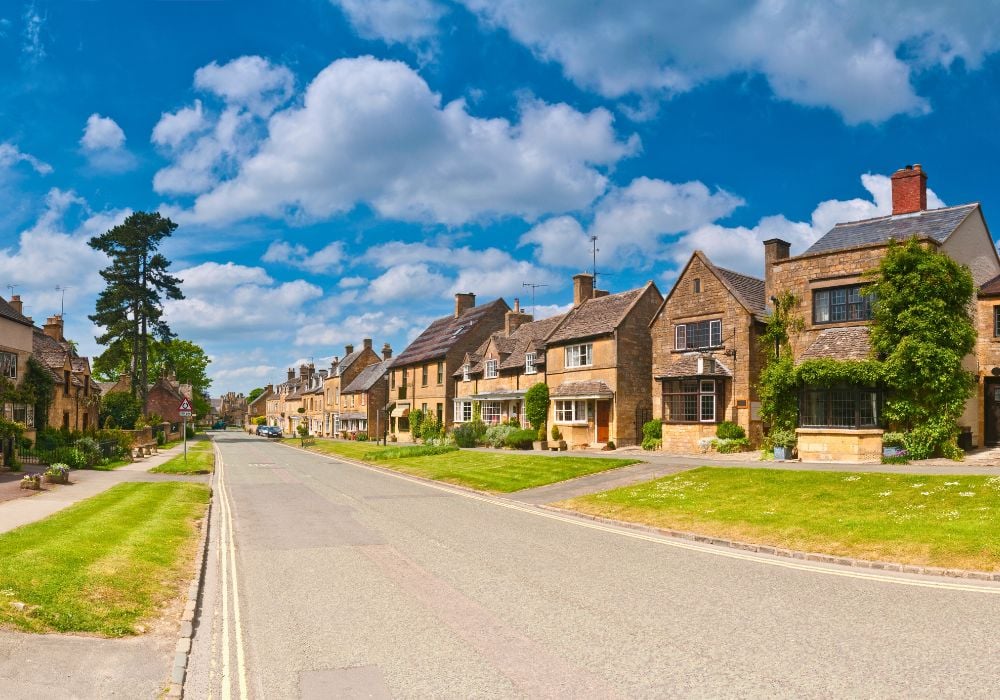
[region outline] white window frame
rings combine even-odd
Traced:
[[[454,402],[454,417],[453,421],[456,423],[462,423],[471,421],[473,412],[473,403],[471,400],[457,399]]]
[[[500,401],[482,401],[480,404],[480,410],[481,420],[488,425],[500,424],[502,412]]]
[[[564,351],[565,367],[570,368],[575,368],[592,366],[593,362],[593,343],[583,343],[567,346]]]
[[[722,339],[722,323],[721,319],[708,319],[709,329],[709,345],[696,347],[688,345],[688,337],[687,328],[689,324],[679,324],[675,325],[675,333],[674,346],[675,350],[700,349],[711,347],[719,347],[723,344]],[[717,339],[717,343],[712,341]]]
[[[716,422],[716,382],[715,380],[699,380],[699,397],[698,410],[699,422],[706,423],[712,423]],[[706,407],[710,406],[709,413],[706,415]]]
[[[565,400],[556,400],[554,410],[555,422],[558,424],[571,425],[587,425],[590,412],[590,400],[567,399]]]
[[[462,378],[463,382],[467,382],[470,381],[470,367],[469,363],[464,363],[462,369],[462,373],[463,371]]]
[[[525,374],[531,375],[537,373],[536,362],[536,353],[533,352],[525,354]]]
[[[495,378],[499,377],[498,366],[498,360],[494,359],[488,359],[485,364],[485,370],[484,377],[488,379]]]

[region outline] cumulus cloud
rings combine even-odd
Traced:
[[[154,144],[170,148],[176,148],[191,136],[204,130],[209,126],[203,111],[201,100],[196,100],[192,106],[182,108],[172,113],[163,113],[153,130],[151,139]]]
[[[298,216],[320,220],[366,204],[385,217],[413,221],[458,224],[477,219],[512,215],[531,218],[544,214],[580,209],[604,192],[608,180],[603,170],[638,149],[638,138],[621,140],[614,131],[612,114],[600,108],[584,114],[566,105],[524,100],[520,105],[518,122],[473,117],[461,99],[442,106],[441,99],[414,70],[402,63],[365,57],[334,61],[310,83],[300,104],[272,114],[266,126],[267,134],[250,155],[238,147],[226,149],[236,173],[197,197],[191,210],[173,212],[186,221],[220,224],[254,216]],[[176,163],[157,174],[154,184],[159,192],[194,193],[219,176],[217,149],[204,149],[200,142],[176,155]],[[174,176],[178,170],[206,175],[196,186],[180,187]]]
[[[0,168],[7,169],[19,163],[26,163],[39,174],[45,175],[50,173],[54,170],[50,165],[29,154],[23,152],[15,145],[8,142],[0,143]]]
[[[519,245],[535,245],[537,259],[544,264],[562,267],[588,268],[592,263],[591,236],[598,236],[599,268],[620,270],[626,267],[646,267],[652,263],[662,248],[666,237],[725,218],[743,203],[742,199],[723,190],[714,191],[699,181],[677,184],[641,176],[626,186],[613,189],[597,203],[590,226],[585,230],[577,219],[567,216],[552,218],[541,223],[522,235]]]
[[[88,117],[80,143],[82,149],[92,166],[99,170],[121,172],[130,169],[135,163],[135,159],[125,148],[126,137],[124,132],[114,119],[94,113]]]
[[[362,37],[368,39],[380,39],[386,42],[413,45],[429,39],[436,33],[438,20],[444,15],[444,8],[433,0],[330,0],[342,10],[357,33]]]
[[[277,240],[270,244],[261,259],[265,262],[271,262],[285,264],[317,274],[329,273],[339,270],[344,257],[344,249],[342,241],[335,241],[314,252],[310,253],[307,247],[301,244],[290,244],[282,240]]]
[[[774,0],[730,1],[707,3],[665,3],[658,0],[641,0],[624,6],[613,0],[598,0],[585,5],[567,0],[540,3],[532,0],[459,0],[490,26],[500,27],[542,59],[559,63],[567,77],[610,98],[640,96],[649,115],[648,98],[674,95],[727,75],[747,73],[762,74],[777,97],[808,106],[831,107],[850,123],[881,122],[897,114],[920,114],[929,110],[929,103],[914,89],[913,78],[925,69],[950,66],[959,59],[973,69],[1000,46],[1000,19],[965,3],[941,3],[928,0],[888,0],[876,3],[858,0],[835,3],[778,2]]]
[[[294,88],[294,76],[287,67],[274,65],[260,56],[244,56],[221,65],[214,61],[196,71],[194,78],[194,84],[197,89],[212,93],[224,99],[228,104],[243,106],[258,114],[267,115],[291,96]]]
[[[338,319],[334,322],[323,320],[304,324],[297,333],[295,341],[296,346],[312,345],[332,348],[331,356],[338,354],[343,345],[350,344],[357,345],[362,338],[383,338],[400,334],[408,335],[417,329],[422,330],[430,322],[428,318],[389,313],[382,311],[373,311]],[[398,353],[402,348],[396,348]]]

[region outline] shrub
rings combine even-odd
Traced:
[[[540,429],[545,423],[548,411],[549,399],[549,389],[545,383],[539,382],[528,389],[525,394],[525,417],[529,424],[536,430]]]
[[[537,429],[537,441],[547,441],[547,436],[544,424]]]
[[[472,421],[460,424],[454,428],[451,434],[457,446],[467,448],[474,447],[483,442],[487,428],[483,421]]]
[[[765,445],[770,448],[781,447],[789,449],[794,448],[797,443],[797,433],[792,429],[786,429],[772,428],[765,441]]]
[[[254,419],[254,424],[258,426],[266,425],[267,424],[267,420],[266,416],[259,416]]]
[[[364,432],[358,432],[355,439],[362,442],[366,442],[370,439],[369,438],[368,434]]]
[[[717,426],[716,436],[721,440],[736,440],[746,438],[745,430],[737,424],[730,421],[723,421]]]
[[[158,446],[163,446],[166,442],[166,438],[165,434],[162,430],[156,432],[156,442]]]
[[[641,443],[641,446],[643,450],[651,451],[660,449],[662,446],[662,440],[652,438],[644,437]]]
[[[515,449],[531,449],[532,443],[535,439],[537,435],[536,431],[528,429],[517,429],[507,435],[504,442],[505,446]]]
[[[662,439],[662,421],[658,419],[655,419],[645,422],[642,429],[644,441],[649,440],[656,440],[658,441]]]
[[[557,425],[553,425],[551,429],[551,436],[554,441],[558,441],[562,439],[562,435]]]
[[[888,431],[883,434],[882,442],[884,447],[894,447],[903,448],[905,445],[905,434],[901,432],[890,432]]]
[[[485,442],[491,447],[498,448],[503,447],[506,443],[506,437],[519,430],[512,426],[503,424],[491,426],[486,430],[484,438]]]
[[[425,441],[434,440],[440,437],[443,431],[443,427],[434,414],[428,413],[424,418],[420,427],[419,436]],[[418,435],[415,431],[414,438]]]
[[[84,454],[88,467],[92,466],[97,463],[101,456],[100,446],[96,439],[85,437],[76,441],[75,448]]]
[[[615,450],[616,448],[616,443],[612,440],[608,440],[605,447],[606,450]]]
[[[114,457],[118,458],[122,458],[129,454],[131,450],[133,442],[133,438],[131,434],[124,430],[112,429],[103,429],[96,432],[96,438],[101,442],[113,441],[115,444],[112,450]]]
[[[751,447],[748,438],[743,438],[717,439],[712,442],[712,446],[718,453],[725,454],[735,453],[745,451]]]
[[[81,450],[74,448],[62,448],[56,452],[59,462],[68,464],[72,469],[83,469],[89,466],[87,455]]]
[[[188,439],[193,439],[195,436],[195,429],[193,425],[189,423],[186,426],[185,434]]]
[[[99,414],[101,424],[105,427],[114,427],[128,429],[135,429],[136,421],[140,419],[142,412],[142,407],[138,399],[125,392],[114,392],[105,395],[101,398]],[[109,426],[108,420],[113,421]]]
[[[421,430],[424,419],[424,414],[422,410],[418,409],[413,409],[408,415],[410,432],[412,437],[415,439],[421,436]]]

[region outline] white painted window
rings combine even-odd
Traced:
[[[714,380],[701,380],[699,389],[700,407],[700,422],[715,422],[716,402],[716,385]]]
[[[472,420],[472,400],[455,400],[454,405],[454,421],[457,423],[464,423]]]
[[[557,400],[555,403],[555,419],[557,423],[586,423],[589,415],[589,402],[585,400]]]
[[[592,343],[585,343],[576,345],[568,346],[565,349],[565,367],[583,367],[593,365],[593,350]]]
[[[486,360],[485,371],[485,378],[494,378],[498,377],[498,361],[494,359]]]
[[[469,363],[465,363],[462,368],[463,375],[463,381],[466,382],[470,381],[470,368]]]
[[[675,326],[675,349],[680,350],[722,346],[722,320],[716,319],[679,325]]]
[[[536,353],[525,353],[525,374],[533,374],[537,373],[536,364],[535,365],[536,357]]]
[[[481,403],[481,419],[487,424],[496,424],[500,422],[501,418],[501,407],[499,401],[485,401]]]

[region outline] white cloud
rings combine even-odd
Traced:
[[[317,274],[329,273],[339,270],[344,257],[344,251],[343,242],[335,241],[312,253],[302,244],[290,244],[282,240],[276,240],[270,244],[261,259],[266,262],[282,263]]]
[[[23,162],[29,165],[39,174],[45,175],[53,172],[53,168],[48,164],[29,154],[23,152],[16,146],[8,142],[0,143],[0,168],[9,168],[19,163]]]
[[[24,25],[22,51],[29,62],[35,63],[45,58],[46,52],[42,34],[47,18],[38,11],[36,4],[33,2],[27,6],[23,17]]]
[[[244,107],[256,114],[266,116],[291,96],[294,88],[294,77],[290,70],[283,66],[276,66],[260,56],[243,56],[221,66],[215,61],[195,71],[194,84],[197,89],[213,93],[222,98],[229,104]]]
[[[741,199],[723,190],[713,191],[698,181],[677,184],[641,176],[625,187],[613,189],[597,203],[590,226],[585,230],[577,219],[566,216],[552,218],[541,223],[522,235],[519,245],[537,245],[536,256],[541,263],[558,267],[589,268],[593,261],[590,236],[598,236],[598,269],[622,269],[626,267],[645,267],[653,262],[663,247],[665,238],[710,223],[727,216],[743,203]]]
[[[91,166],[98,170],[113,172],[123,172],[135,166],[135,157],[125,149],[126,136],[123,130],[112,118],[93,113],[88,118],[83,135],[80,140],[81,147]]]
[[[532,218],[543,214],[580,209],[605,191],[607,179],[601,169],[636,151],[639,139],[619,140],[613,128],[613,115],[601,108],[583,114],[566,105],[527,100],[520,105],[520,122],[473,117],[461,99],[442,106],[440,98],[417,73],[402,63],[365,57],[335,61],[320,73],[307,88],[301,104],[273,114],[267,125],[267,136],[249,157],[239,148],[230,149],[237,173],[196,198],[193,209],[174,213],[187,221],[218,224],[256,216],[297,216],[320,219],[350,210],[362,202],[388,218],[456,224],[483,218],[512,215]],[[216,153],[203,154],[200,144],[182,150],[175,164],[157,174],[154,184],[159,192],[197,192],[218,173]],[[174,182],[173,169],[212,175],[185,189]],[[194,159],[200,164],[193,169],[186,160]]]
[[[429,319],[389,313],[382,311],[374,311],[338,319],[334,322],[323,321],[308,323],[302,326],[296,335],[295,344],[299,346],[309,345],[339,348],[347,344],[358,345],[362,338],[383,338],[401,333],[408,333],[418,327],[420,331],[429,323]],[[381,349],[380,344],[374,348],[378,353]],[[396,348],[397,353],[402,349]]]
[[[927,68],[951,66],[957,58],[973,69],[1000,46],[1000,27],[996,13],[982,13],[973,4],[932,2],[928,0],[886,0],[876,3],[860,0],[831,3],[754,0],[750,2],[666,3],[659,0],[641,0],[624,6],[614,0],[599,0],[583,5],[569,0],[542,2],[532,0],[460,0],[489,25],[502,27],[516,40],[532,49],[539,58],[558,63],[570,80],[612,98],[639,96],[642,110],[648,114],[650,97],[679,94],[711,80],[748,72],[763,75],[777,97],[808,106],[831,107],[849,123],[881,122],[897,114],[920,114],[930,109],[927,100],[916,92],[912,78]]]
[[[371,281],[369,285],[367,295],[370,300],[382,304],[404,299],[417,300],[423,297],[439,295],[441,290],[447,287],[449,280],[442,275],[431,271],[428,265],[423,263],[401,264],[392,267],[384,273]]]
[[[354,276],[350,277],[346,277],[339,280],[338,287],[345,289],[351,289],[363,286],[368,282],[367,278],[360,276]]]
[[[170,148],[176,148],[189,137],[203,131],[208,127],[208,123],[203,112],[201,100],[195,100],[193,106],[182,108],[172,113],[163,113],[160,119],[153,129],[151,140],[154,144]]]
[[[390,43],[398,43],[411,45],[430,38],[436,33],[438,21],[444,13],[443,7],[433,0],[330,0],[333,4],[340,7],[354,28],[361,37],[369,39],[380,39]]]

